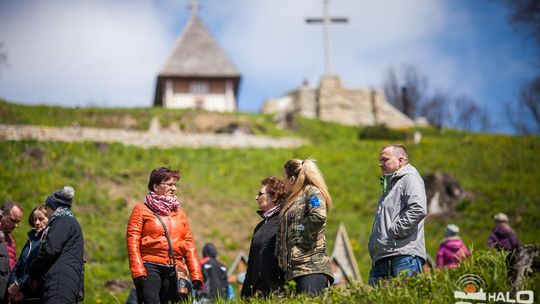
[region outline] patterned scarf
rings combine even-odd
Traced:
[[[73,213],[72,212],[69,208],[65,207],[58,207],[53,213],[49,219],[48,218],[48,223],[46,227],[41,232],[41,234],[37,232],[36,236],[40,236],[39,237],[42,244],[46,239],[50,226],[54,219],[61,218],[59,217],[67,216],[74,217]]]
[[[263,210],[258,210],[257,213],[266,220],[267,220],[274,215],[274,214],[279,212],[280,210],[280,205],[276,205],[276,206],[270,209],[265,212],[261,211]]]
[[[58,207],[50,217],[48,222],[51,223],[53,220],[54,219],[65,216],[75,217],[74,216],[71,210],[65,207]]]
[[[153,211],[159,215],[168,216],[172,212],[177,210],[180,204],[176,196],[175,195],[171,196],[167,196],[159,195],[154,192],[149,192],[145,198],[145,205]]]

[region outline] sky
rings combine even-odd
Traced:
[[[73,106],[147,107],[152,105],[157,74],[167,59],[174,43],[191,15],[187,0],[148,1],[144,0],[1,0],[0,5],[0,41],[8,57],[7,64],[0,67],[0,97],[15,103]],[[490,113],[494,132],[510,132],[503,103],[515,101],[521,85],[538,73],[538,65],[534,64],[535,53],[533,42],[509,24],[507,8],[495,0],[429,0],[384,0],[380,1],[358,0],[329,0],[330,16],[349,18],[348,24],[336,24],[331,27],[332,73],[340,76],[344,86],[352,88],[382,88],[387,71],[392,68],[398,71],[405,65],[412,65],[427,78],[430,92],[442,91],[454,96],[467,95]],[[240,112],[258,112],[264,100],[281,96],[307,80],[311,87],[317,86],[324,71],[323,26],[304,23],[306,17],[321,17],[323,8],[323,0],[201,0],[200,17],[242,75],[238,103]]]

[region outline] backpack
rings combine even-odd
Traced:
[[[228,280],[227,279],[227,269],[222,263],[218,261],[214,258],[210,258],[210,259],[202,264],[201,267],[202,270],[204,283],[201,292],[201,296],[208,299],[215,299],[219,297],[226,299],[227,297]]]

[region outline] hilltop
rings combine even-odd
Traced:
[[[366,282],[370,264],[367,243],[374,211],[380,191],[378,161],[378,152],[383,145],[395,141],[382,139],[358,140],[359,128],[314,120],[298,118],[298,129],[294,131],[279,130],[273,123],[272,116],[240,113],[226,114],[209,113],[230,122],[241,122],[251,128],[255,134],[278,137],[297,137],[307,139],[309,144],[294,148],[239,149],[191,148],[146,149],[114,143],[74,142],[3,141],[0,150],[0,197],[2,201],[13,199],[24,205],[26,215],[32,207],[42,202],[50,192],[66,184],[73,185],[76,190],[74,210],[85,232],[87,268],[86,290],[89,302],[112,302],[113,297],[124,299],[126,291],[112,292],[104,287],[105,281],[112,279],[130,280],[125,241],[125,229],[132,207],[144,197],[149,170],[162,165],[180,169],[182,175],[179,196],[189,218],[199,252],[205,242],[211,241],[216,244],[224,261],[229,264],[240,251],[247,251],[254,226],[258,221],[255,198],[260,180],[269,175],[281,176],[283,163],[290,158],[306,158],[310,156],[317,160],[326,180],[334,201],[334,208],[329,214],[327,235],[330,250],[339,224],[345,223],[363,278]],[[424,175],[440,170],[452,174],[466,189],[475,193],[475,200],[459,202],[454,212],[443,216],[431,217],[426,220],[426,238],[428,253],[434,257],[446,224],[451,222],[460,226],[465,243],[475,249],[484,249],[492,225],[491,216],[497,212],[507,212],[522,243],[538,243],[540,204],[540,165],[538,154],[540,141],[538,137],[477,134],[446,130],[421,129],[423,137],[419,145],[407,140],[400,141],[408,146],[411,163]],[[138,109],[68,108],[44,106],[25,106],[0,101],[0,124],[28,124],[59,127],[71,126],[75,121],[79,126],[147,130],[152,117],[157,116],[164,127],[176,122],[182,129],[194,124],[191,120],[198,112],[160,109]],[[14,235],[21,250],[28,227],[25,219]]]

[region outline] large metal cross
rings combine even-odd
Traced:
[[[348,19],[344,17],[329,17],[328,10],[328,6],[329,0],[323,0],[324,7],[323,8],[323,17],[311,18],[307,18],[306,21],[308,23],[312,23],[323,24],[324,30],[324,38],[325,60],[325,75],[331,75],[331,57],[330,34],[330,27],[331,23],[347,23]]]

